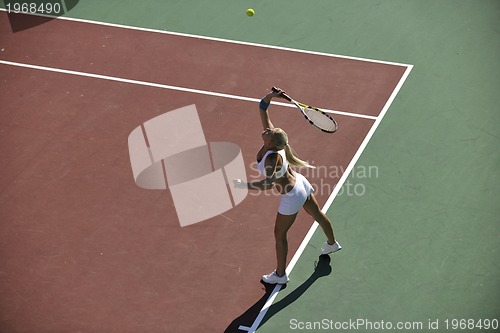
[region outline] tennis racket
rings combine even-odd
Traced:
[[[336,132],[338,128],[338,124],[330,115],[323,111],[317,108],[298,102],[283,92],[279,95],[295,105],[301,112],[307,121],[312,125],[323,131],[328,133],[332,133]],[[272,87],[273,92],[278,92],[280,91],[277,87]]]

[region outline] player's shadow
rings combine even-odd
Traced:
[[[273,304],[268,310],[264,318],[261,322],[259,326],[260,327],[266,323],[269,319],[282,310],[293,303],[305,293],[319,278],[330,275],[332,271],[332,268],[330,264],[331,260],[330,256],[326,255],[321,255],[315,265],[315,268],[311,276],[298,287],[279,301]],[[223,333],[242,333],[245,331],[239,330],[239,325],[250,327],[253,323],[274,289],[276,285],[270,285],[261,281],[265,288],[265,294],[259,300],[240,316],[233,321]],[[287,285],[283,285],[281,290],[285,289]]]

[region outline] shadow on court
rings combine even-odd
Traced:
[[[298,299],[313,285],[315,281],[322,277],[330,275],[332,271],[332,268],[330,264],[331,260],[330,256],[326,255],[321,255],[315,265],[315,268],[311,276],[298,287],[278,302],[274,303],[267,312],[259,327],[263,326],[269,319],[282,310],[293,303]],[[241,333],[245,331],[238,330],[240,325],[250,327],[251,327],[253,323],[274,289],[275,285],[270,285],[261,281],[265,289],[265,293],[259,300],[240,316],[233,321],[224,332],[227,333]],[[281,291],[286,288],[286,284],[282,286]]]
[[[48,0],[40,2],[32,1],[4,0],[5,7],[7,11],[9,22],[13,33],[19,32],[36,27],[51,21],[60,16],[64,15],[75,7],[79,2],[79,0]],[[38,15],[46,15],[44,16],[36,16]]]

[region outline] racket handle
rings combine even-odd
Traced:
[[[286,94],[283,92],[279,95],[289,101],[292,101],[291,97],[290,97]],[[278,92],[281,91],[277,88],[273,86],[272,89],[273,92]]]

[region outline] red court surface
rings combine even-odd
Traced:
[[[259,277],[275,268],[273,224],[279,197],[262,194],[248,196],[242,204],[219,216],[185,228],[180,228],[169,191],[143,190],[133,182],[126,138],[135,127],[156,116],[193,103],[197,106],[207,141],[231,141],[241,147],[249,178],[256,175],[251,165],[261,144],[257,103],[240,100],[27,68],[0,63],[0,99],[2,104],[0,140],[1,155],[0,196],[2,223],[0,234],[2,268],[0,272],[0,328],[10,332],[221,332],[263,295]],[[332,109],[378,116],[406,70],[404,66],[309,54],[233,43],[56,20],[25,31],[12,34],[5,13],[0,13],[1,60],[118,77],[255,98],[260,98],[271,85],[278,85],[311,103]],[[270,110],[273,123],[289,133],[290,143],[301,157],[318,166],[345,170],[373,124],[373,119],[336,115],[340,128],[339,133],[328,135],[308,125],[294,109],[273,105]],[[310,173],[307,178],[316,186],[320,205],[324,204],[341,175]],[[293,255],[313,221],[302,212],[289,233],[289,259]],[[313,77],[320,88],[313,88],[307,78]]]

